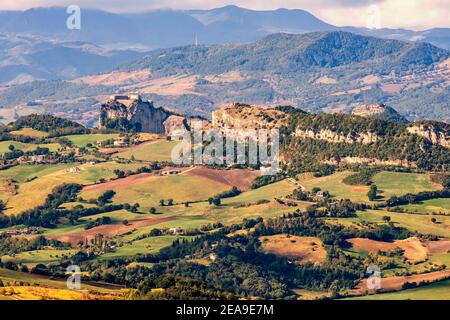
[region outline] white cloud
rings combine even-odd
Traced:
[[[74,4],[84,7],[92,7],[115,12],[131,12],[163,8],[183,9],[196,8],[212,8],[232,4],[247,8],[266,10],[280,8],[294,8],[307,10],[329,23],[341,26],[347,25],[360,26],[367,26],[373,17],[368,12],[369,6],[376,5],[379,9],[381,27],[423,29],[435,27],[450,27],[450,8],[448,0],[317,0],[313,1],[307,0],[188,0],[24,0],[20,1],[14,0],[0,0],[0,9],[7,10],[21,10],[33,7],[58,6],[66,6]]]

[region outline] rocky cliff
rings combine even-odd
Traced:
[[[289,115],[279,110],[262,108],[236,103],[222,109],[212,112],[212,125],[214,128],[225,129],[256,129],[254,130],[263,129],[269,129],[278,128],[287,123],[288,116]]]
[[[450,149],[450,125],[438,122],[428,122],[420,122],[414,123],[407,128],[407,130],[409,133],[418,135],[426,139],[435,145],[439,145]]]
[[[162,108],[158,108],[154,107],[153,103],[149,101],[143,102],[139,95],[130,95],[122,96],[116,95],[109,98],[101,107],[99,121],[99,127],[117,129],[123,131],[135,130],[136,131],[160,134],[164,134],[167,130],[171,131],[170,126],[173,122],[166,122],[172,115],[172,113]]]
[[[322,140],[334,143],[356,143],[354,142],[365,144],[375,143],[380,140],[379,136],[375,133],[368,131],[364,133],[359,133],[356,135],[348,134],[344,134],[327,129],[323,129],[315,133],[313,130],[303,130],[297,128],[293,135],[297,137],[304,138],[309,138],[317,140]]]

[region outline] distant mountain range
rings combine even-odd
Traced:
[[[246,9],[235,6],[227,6],[209,10],[161,10],[132,14],[115,14],[98,10],[82,9],[82,21],[81,30],[67,30],[66,25],[67,14],[65,8],[54,7],[30,9],[22,12],[14,11],[6,11],[0,12],[0,32],[27,33],[68,41],[86,41],[104,45],[124,46],[128,48],[132,46],[143,46],[150,49],[161,48],[193,44],[196,36],[201,44],[216,44],[253,42],[273,33],[293,33],[297,34],[320,31],[347,31],[360,34],[393,39],[427,42],[446,49],[450,48],[450,28],[433,29],[422,31],[414,31],[402,29],[373,29],[350,27],[337,27],[322,21],[306,11],[282,9],[267,11],[258,11]]]
[[[450,29],[433,29],[419,32],[401,29],[383,29],[373,30],[364,28],[346,27],[341,28],[325,23],[306,11],[281,9],[270,11],[258,11],[240,8],[233,5],[209,10],[161,10],[132,14],[116,14],[98,10],[82,9],[82,16],[81,30],[68,30],[66,26],[68,15],[63,7],[35,8],[24,11],[0,11],[0,84],[13,84],[39,79],[58,80],[69,80],[78,77],[110,70],[119,64],[144,56],[146,51],[193,44],[197,42],[202,45],[225,44],[242,44],[254,42],[274,33],[285,33],[298,34],[321,31],[344,31],[383,38],[429,42],[441,48],[450,48]]]
[[[350,112],[359,105],[381,103],[394,108],[410,120],[431,119],[450,121],[449,107],[450,93],[448,88],[450,81],[450,51],[438,48],[428,43],[417,43],[368,37],[340,31],[327,32],[317,32],[298,35],[288,34],[273,34],[253,43],[217,45],[193,45],[154,51],[142,58],[123,64],[111,72],[81,78],[71,81],[37,81],[4,89],[0,95],[0,105],[11,107],[32,102],[42,104],[41,109],[87,124],[93,124],[97,115],[93,110],[98,108],[98,103],[112,92],[138,92],[158,105],[184,114],[209,116],[212,109],[234,102],[272,106],[277,105],[289,105],[313,112]]]
[[[130,50],[108,50],[93,44],[79,41],[67,42],[57,42],[43,39],[32,35],[10,34],[0,34],[0,83],[7,84],[12,84],[21,83],[38,79],[73,79],[78,77],[101,72],[111,69],[124,62],[142,57],[147,53]]]

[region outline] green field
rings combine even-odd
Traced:
[[[339,199],[349,199],[355,202],[363,203],[365,202],[369,202],[367,195],[370,187],[364,186],[353,186],[345,184],[343,181],[346,177],[354,173],[346,170],[345,172],[338,172],[328,176],[316,178],[314,178],[310,175],[304,175],[302,179],[301,177],[299,182],[310,192],[314,187],[318,187],[325,191],[330,192],[331,196],[335,197]]]
[[[146,161],[171,161],[171,153],[174,146],[178,144],[178,142],[172,141],[167,141],[157,141],[145,143],[135,146],[124,152],[116,154],[115,157],[130,159],[133,157],[137,160]]]
[[[113,251],[105,254],[100,257],[102,259],[108,259],[120,257],[132,256],[138,254],[146,254],[157,253],[163,248],[171,245],[177,238],[181,239],[183,238],[188,239],[194,237],[180,237],[169,235],[164,236],[146,238],[141,240],[135,241],[131,244],[118,247]]]
[[[88,144],[96,145],[97,140],[98,141],[102,141],[116,138],[120,135],[118,134],[86,134],[82,135],[73,135],[65,136],[65,138],[69,139],[75,146],[80,147],[84,147]]]
[[[373,181],[377,186],[381,194],[380,195],[387,199],[394,195],[398,196],[410,193],[415,194],[424,191],[440,190],[443,187],[432,182],[429,174],[403,173],[382,171],[374,176]]]
[[[387,171],[383,171],[373,176],[373,182],[377,185],[381,199],[385,200],[395,195],[400,196],[409,193],[417,193],[423,191],[441,190],[442,186],[432,183],[429,174],[405,173]],[[309,192],[315,187],[318,187],[325,191],[329,191],[332,196],[341,199],[349,199],[355,202],[365,203],[369,203],[367,195],[369,188],[368,186],[358,186],[348,185],[343,182],[345,178],[354,173],[349,171],[337,172],[331,175],[323,177],[315,178],[310,175],[302,175],[299,182],[306,187]]]
[[[56,164],[52,165],[48,164],[44,164],[42,165],[24,165],[16,166],[6,170],[0,170],[0,182],[2,182],[9,178],[14,180],[19,183],[22,183],[29,179],[36,177],[41,177],[61,170],[68,169],[72,164]]]
[[[417,288],[410,289],[404,290],[397,292],[385,293],[360,297],[356,297],[348,298],[348,300],[450,300],[450,279],[441,281]]]
[[[426,214],[437,213],[450,214],[450,199],[446,198],[439,198],[437,199],[432,199],[421,202],[423,203],[417,204],[413,204],[401,206],[400,207],[405,209],[409,212],[420,213],[428,213]]]
[[[24,264],[28,266],[33,266],[40,263],[46,264],[60,260],[64,256],[70,257],[78,251],[74,249],[68,250],[53,250],[49,249],[47,250],[38,250],[22,252],[14,255],[15,256],[10,256],[6,255],[1,258],[1,260],[3,263],[11,261],[17,264]]]
[[[230,186],[202,177],[181,174],[172,176],[149,176],[148,179],[140,183],[136,183],[130,182],[128,185],[124,178],[123,185],[111,189],[116,190],[116,194],[113,200],[116,203],[140,203],[142,211],[147,212],[150,208],[159,206],[159,201],[162,199],[166,200],[171,198],[176,202],[193,201],[206,200],[210,197],[230,189]],[[97,198],[105,190],[82,191],[81,196],[86,199]],[[105,188],[109,188],[107,183]]]
[[[14,149],[25,151],[23,152],[29,151],[33,151],[37,149],[39,147],[43,148],[47,148],[52,152],[56,151],[61,148],[61,145],[57,143],[41,144],[24,143],[15,141],[3,141],[1,142],[0,143],[0,154],[5,153],[10,151],[8,146],[12,145],[16,148]]]
[[[438,223],[431,222],[431,217],[427,215],[420,215],[404,213],[394,213],[381,210],[366,210],[366,211],[357,211],[357,217],[353,218],[339,218],[338,221],[342,221],[348,225],[349,222],[367,222],[381,224],[385,224],[382,219],[383,216],[390,216],[393,223],[397,226],[405,227],[411,231],[416,231],[421,233],[445,237],[450,237],[450,230],[448,226],[450,225],[450,216],[434,216],[437,220]]]

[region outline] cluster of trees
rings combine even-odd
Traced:
[[[49,246],[57,248],[67,248],[68,246],[57,240],[49,240],[42,236],[32,237],[28,238],[22,237],[14,237],[7,235],[0,235],[0,255],[7,255],[16,254],[21,252],[35,250],[39,250],[45,248]]]
[[[41,131],[47,132],[50,134],[49,137],[55,137],[74,134],[82,134],[89,133],[89,129],[75,122],[48,114],[39,115],[37,114],[30,114],[32,115],[23,116],[8,126],[8,130],[12,131],[17,130],[24,128],[30,128]]]
[[[85,230],[91,229],[98,226],[103,225],[110,224],[112,221],[111,217],[105,216],[104,217],[98,218],[94,221],[89,221],[84,227]]]
[[[364,169],[358,172],[348,176],[342,180],[344,183],[350,185],[367,185],[367,186],[372,184],[372,179],[375,174],[379,172],[379,169],[375,168],[372,168],[368,169]]]

